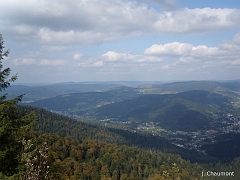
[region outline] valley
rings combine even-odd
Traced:
[[[228,113],[224,119],[225,120],[220,119],[216,120],[211,123],[212,128],[208,130],[202,130],[190,132],[186,131],[170,130],[164,129],[159,126],[159,123],[149,122],[144,123],[136,122],[134,124],[129,121],[119,121],[113,118],[106,119],[100,120],[83,119],[82,117],[75,115],[71,115],[66,112],[58,111],[51,110],[51,112],[69,117],[77,120],[83,122],[90,123],[103,126],[128,130],[135,132],[146,132],[155,136],[163,137],[169,140],[173,144],[182,148],[200,151],[206,154],[206,150],[202,149],[202,145],[215,143],[214,138],[220,135],[231,133],[240,133],[240,116],[234,116]]]
[[[208,155],[208,145],[214,145],[221,141],[215,139],[219,136],[232,133],[239,134],[240,130],[239,89],[239,82],[229,82],[225,83],[209,82],[184,82],[156,85],[141,85],[137,87],[130,87],[122,86],[111,88],[109,90],[78,93],[66,94],[25,104],[43,108],[57,114],[66,116],[85,123],[111,128],[126,130],[133,132],[144,132],[156,136],[165,138],[172,144],[184,149],[198,151]]]
[[[240,144],[239,121],[240,114],[239,107],[239,82],[229,83],[201,82],[184,82],[160,84],[153,84],[133,86],[111,85],[105,89],[103,83],[99,87],[94,83],[94,91],[91,85],[76,85],[82,89],[90,88],[90,91],[81,92],[75,87],[75,92],[52,95],[47,89],[55,91],[57,86],[67,91],[74,86],[68,84],[43,87],[34,87],[32,100],[28,95],[28,101],[24,100],[18,105],[17,110],[20,114],[28,114],[34,122],[31,131],[31,139],[36,140],[37,145],[44,144],[48,146],[49,165],[52,177],[58,178],[96,179],[116,177],[117,179],[127,177],[139,179],[164,178],[172,179],[176,177],[183,179],[201,178],[202,172],[219,171],[223,172],[230,171],[238,175],[239,171]],[[40,98],[44,91],[44,97]]]

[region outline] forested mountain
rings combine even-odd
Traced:
[[[228,105],[230,103],[230,99],[226,97],[219,94],[212,93],[205,91],[199,91],[189,91],[181,93],[176,94],[162,95],[145,95],[134,99],[118,102],[111,104],[106,105],[95,109],[95,117],[99,119],[116,118],[114,119],[124,121],[147,122],[158,122],[160,126],[166,129],[192,131],[207,129],[211,129],[210,123],[213,118],[214,114],[219,111],[226,112],[232,112]]]
[[[89,138],[97,141],[122,145],[134,146],[163,152],[177,154],[181,155],[184,159],[189,160],[192,162],[212,162],[218,159],[212,158],[207,156],[202,153],[197,152],[193,150],[189,150],[178,147],[172,144],[162,137],[154,136],[150,134],[146,133],[138,133],[131,131],[105,127],[101,126],[91,125],[81,122],[74,120],[70,118],[47,111],[43,109],[30,107],[20,107],[21,111],[24,109],[25,111],[32,112],[32,111],[36,114],[37,120],[34,129],[35,130],[40,133],[56,133],[63,136],[71,136],[83,140]]]
[[[139,95],[138,91],[134,88],[126,87],[118,87],[110,90],[106,92],[94,92],[76,93],[60,95],[55,97],[41,100],[26,104],[28,105],[35,106],[58,111],[66,111],[73,114],[80,115],[86,113],[90,110],[91,112],[92,108],[94,108],[102,106],[106,104],[117,102],[124,100],[133,98],[139,96]]]
[[[226,88],[234,91],[240,91],[240,81],[228,81],[226,82],[222,82],[221,85]]]
[[[215,143],[206,141],[199,152],[195,149],[189,149],[176,146],[163,137],[144,132],[136,131],[131,128],[127,130],[87,124],[71,118],[53,113],[49,111],[32,106],[36,106],[61,112],[67,112],[67,115],[77,115],[79,119],[92,117],[96,121],[103,120],[103,122],[110,119],[113,122],[127,122],[132,125],[152,122],[166,130],[186,132],[209,130],[213,128],[212,123],[225,118],[227,114],[234,115],[239,114],[239,105],[237,97],[239,92],[236,85],[230,83],[220,87],[216,82],[216,88],[208,90],[194,90],[179,92],[175,92],[171,94],[167,93],[167,89],[157,94],[153,94],[153,91],[146,93],[146,87],[141,87],[135,88],[123,86],[111,88],[110,90],[97,92],[69,93],[19,106],[19,111],[34,112],[37,118],[34,128],[39,137],[38,143],[47,142],[49,147],[49,164],[51,168],[52,175],[57,179],[65,179],[69,178],[84,179],[114,178],[121,179],[157,179],[166,179],[179,178],[186,179],[199,178],[205,167],[212,170],[226,170],[230,169],[238,172],[237,168],[239,165],[238,152],[239,148],[237,140],[239,138],[237,134],[227,138],[219,136],[211,138]],[[184,160],[188,160],[192,163],[197,162],[205,165],[199,166],[191,164]],[[151,88],[154,91],[163,86]],[[216,162],[224,162],[228,164],[221,163],[216,166]],[[227,149],[223,147],[223,143],[227,145]],[[134,152],[134,154],[129,154],[129,151]],[[107,160],[106,153],[109,158]]]
[[[67,94],[48,99],[46,99],[27,104],[30,105],[58,111],[65,111],[70,114],[75,115],[95,118],[101,120],[108,119],[112,119],[116,121],[128,121],[132,123],[141,122],[154,122],[159,124],[163,128],[171,130],[178,130],[191,131],[211,129],[211,125],[210,124],[213,119],[219,116],[218,112],[227,113],[234,111],[235,107],[231,103],[234,99],[230,96],[225,96],[221,94],[212,92],[199,90],[187,91],[175,94],[162,94],[158,95],[156,94],[142,95],[138,93],[137,89],[133,88],[122,87],[106,92],[94,92],[71,94]]]
[[[106,178],[127,179],[147,179],[151,180],[156,179],[189,179],[200,178],[203,171],[234,171],[236,175],[239,173],[240,161],[236,159],[226,164],[219,163],[221,158],[217,155],[213,157],[207,156],[201,153],[180,148],[171,144],[165,139],[147,134],[141,134],[124,130],[114,129],[98,126],[91,125],[76,121],[64,116],[58,115],[39,108],[27,107],[20,107],[20,111],[24,110],[28,112],[32,111],[36,114],[37,120],[34,128],[40,136],[38,139],[39,143],[47,142],[49,150],[49,157],[48,162],[51,169],[52,177],[59,179],[75,178],[78,179],[102,179]],[[196,164],[190,164],[187,160],[191,160],[191,162],[206,163],[200,166]],[[227,140],[224,137],[218,140]],[[45,133],[58,133],[56,134],[43,134]],[[218,179],[223,179],[226,177],[222,177]]]
[[[49,154],[48,163],[51,169],[51,175],[53,179],[91,179],[95,180],[106,179],[147,180],[166,179],[170,180],[175,179],[182,179],[186,180],[191,179],[200,178],[202,173],[203,168],[196,164],[190,164],[190,162],[183,159],[176,155],[163,153],[159,152],[149,151],[137,148],[125,146],[119,146],[112,144],[108,144],[88,139],[82,140],[78,140],[71,137],[62,137],[56,134],[44,134],[39,138],[40,144],[47,141]]]
[[[221,122],[228,121],[227,114],[239,115],[239,111],[238,82],[228,82],[224,83],[210,82],[185,82],[181,83],[176,83],[161,85],[153,88],[161,88],[165,87],[163,94],[145,94],[140,90],[144,87],[133,88],[129,87],[116,87],[104,92],[92,92],[69,94],[62,95],[52,98],[43,100],[28,104],[58,111],[66,112],[70,115],[76,115],[81,118],[88,117],[105,122],[127,123],[131,127],[135,128],[144,123],[153,123],[157,126],[166,130],[189,132],[204,130],[207,134],[209,130],[224,126]],[[147,148],[151,148],[167,152],[171,152],[176,154],[180,154],[183,158],[191,160],[193,162],[199,162],[219,160],[224,160],[228,161],[238,156],[238,153],[230,153],[233,155],[222,158],[222,153],[214,153],[221,144],[205,143],[204,140],[202,144],[207,144],[200,148],[212,157],[210,158],[204,158],[204,155],[198,156],[192,155],[196,152],[186,153],[185,149],[168,146],[169,143],[162,139],[158,136],[154,136],[150,134],[139,134],[120,129],[111,129],[101,126],[90,126],[84,129],[88,129],[88,133],[82,129],[76,121],[70,119],[71,123],[62,122],[58,125],[54,123],[54,127],[61,127],[56,130],[51,129],[53,126],[45,122],[39,124],[45,124],[45,129],[41,132],[51,132],[70,135],[77,138],[82,137],[85,132],[87,138],[91,133],[91,138],[97,140],[105,140],[110,143],[124,144]],[[184,92],[169,94],[164,93],[179,86],[176,90]],[[228,151],[237,152],[238,146],[231,146]],[[209,141],[215,141],[208,135],[202,135]],[[78,128],[81,129],[81,135],[78,134]],[[190,140],[186,137],[190,143],[192,137],[189,135]],[[195,89],[205,89],[203,90],[194,90]],[[66,125],[61,126],[61,123]],[[231,141],[227,144],[234,142]],[[189,89],[194,89],[187,91]]]
[[[214,143],[210,144],[206,144],[201,147],[203,149],[211,156],[219,159],[219,158],[223,160],[224,161],[228,161],[240,156],[240,134],[238,133],[227,133],[229,134],[225,134],[217,136],[214,139]]]

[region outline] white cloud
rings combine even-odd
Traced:
[[[114,51],[109,51],[104,54],[100,56],[95,58],[92,58],[85,60],[80,61],[77,66],[83,68],[99,67],[104,68],[108,71],[112,68],[112,72],[122,69],[133,69],[138,68],[142,66],[145,66],[146,70],[149,67],[154,66],[153,64],[161,63],[164,59],[157,57],[153,56],[141,55],[135,55],[127,53],[118,53]]]
[[[240,15],[240,11],[237,9],[213,9],[209,8],[195,9],[190,9],[187,8],[179,10],[166,12],[159,14],[159,18],[155,23],[155,28],[159,30],[162,33],[199,33],[208,32],[213,30],[217,30],[232,27],[236,27],[239,22],[239,20],[238,16]],[[161,28],[162,30],[159,29]]]
[[[238,59],[236,60],[231,62],[231,65],[233,65],[236,66],[234,65],[240,66],[240,59]],[[239,70],[240,70],[240,69],[239,68]]]
[[[157,57],[144,55],[136,55],[124,53],[119,53],[112,51],[108,51],[108,52],[102,55],[103,61],[108,62],[112,62],[116,61],[124,63],[152,63],[161,62],[162,60],[162,59]]]
[[[192,53],[191,51],[192,56],[200,56],[198,57],[205,56],[219,56],[221,52],[219,50],[217,47],[208,47],[204,45],[199,45],[201,46],[192,47]]]
[[[73,58],[74,60],[78,60],[82,58],[80,57],[84,56],[80,53],[75,53],[77,54],[74,54]]]
[[[233,39],[233,42],[236,44],[240,45],[240,33],[239,33],[235,35]]]
[[[192,49],[192,45],[190,44],[183,43],[177,42],[171,42],[173,43],[169,43],[162,45],[161,44],[159,45],[155,44],[151,46],[152,47],[146,49],[144,53],[146,54],[155,55],[179,55],[186,54],[190,53]]]
[[[36,60],[34,59],[15,59],[13,62],[13,64],[17,66],[22,65],[31,65],[36,64]]]
[[[34,29],[29,25],[26,25],[20,24],[13,27],[13,28],[17,34],[18,33],[20,35],[25,35],[32,34]]]
[[[38,63],[38,64],[42,66],[62,66],[66,64],[67,63],[63,60],[50,60],[44,59],[42,60]]]
[[[25,58],[21,59],[20,58],[13,60],[13,65],[18,66],[22,66],[29,65],[27,66],[34,65],[39,66],[37,65],[44,66],[62,66],[66,64],[67,63],[63,60],[53,60],[45,59],[39,60],[35,59]]]
[[[182,73],[196,73],[203,74],[203,72],[207,74],[221,77],[225,74],[231,74],[231,76],[237,76],[240,65],[239,56],[240,58],[240,45],[238,37],[239,33],[231,40],[220,43],[217,47],[209,47],[205,45],[201,45],[195,46],[191,44],[176,42],[169,43],[163,44],[155,44],[145,50],[144,53],[147,55],[153,55],[157,57],[162,57],[167,64],[160,67],[162,70],[166,70],[174,72],[173,74]]]
[[[109,51],[101,56],[103,57],[103,58],[109,61],[115,61],[119,60],[123,57],[127,55],[126,54],[122,54],[111,51]]]
[[[161,66],[160,69],[165,70],[169,69],[169,65],[163,65],[165,66]]]
[[[179,60],[180,62],[185,63],[190,63],[194,61],[192,57],[180,57]]]
[[[234,75],[239,74],[240,40],[240,33],[236,34],[232,40],[226,41],[212,47],[207,44],[216,44],[210,41],[209,36],[213,35],[212,41],[216,37],[215,32],[222,35],[218,39],[224,39],[240,28],[240,10],[232,8],[197,8],[193,9],[176,7],[176,1],[172,0],[75,0],[68,1],[64,0],[9,0],[0,2],[0,3],[0,32],[6,40],[6,46],[11,49],[11,55],[5,63],[13,67],[13,71],[26,74],[25,77],[29,78],[28,71],[38,74],[47,72],[49,77],[56,76],[59,82],[57,75],[66,72],[66,77],[75,78],[77,82],[80,76],[70,77],[71,72],[78,72],[86,79],[90,76],[97,79],[101,77],[110,78],[114,76],[121,79],[121,75],[125,74],[124,79],[128,79],[127,75],[131,75],[136,79],[143,77],[155,78],[164,77],[178,77],[185,73],[187,78],[191,78],[187,72],[199,73],[195,77],[206,72],[223,76],[220,72],[227,72]],[[138,54],[142,48],[146,49],[143,54]],[[199,42],[200,34],[203,38]],[[104,72],[107,76],[101,76]],[[134,54],[123,52],[134,52]],[[84,52],[84,57],[80,52]],[[154,44],[150,47],[149,43]],[[114,43],[111,41],[119,41]]]
[[[103,62],[101,61],[96,61],[98,62],[94,62],[93,65],[93,66],[98,67],[99,67],[103,66]]]
[[[55,45],[57,46],[43,46],[44,50],[53,51],[62,51],[67,50],[72,48],[68,46],[64,46],[58,45],[59,46]]]
[[[145,50],[144,53],[148,55],[166,56],[177,56],[201,58],[201,57],[206,58],[216,57],[221,58],[219,57],[225,56],[225,58],[228,54],[227,51],[229,51],[233,45],[234,44],[222,44],[221,46],[222,48],[221,49],[218,47],[209,47],[205,45],[194,46],[191,44],[176,42],[171,42],[173,43],[161,44],[155,44]],[[182,60],[180,61],[185,61],[183,60]]]
[[[239,27],[240,21],[240,10],[236,9],[213,9],[209,8],[195,9],[178,9],[174,11],[169,11],[159,12],[150,8],[142,3],[138,3],[135,1],[111,0],[105,0],[101,1],[95,0],[82,1],[74,0],[68,1],[50,0],[25,0],[23,1],[13,0],[7,1],[0,1],[0,32],[20,38],[24,38],[30,41],[36,41],[45,44],[61,45],[74,43],[91,44],[97,44],[108,41],[112,41],[126,37],[138,36],[143,34],[156,35],[167,33],[202,33],[217,30],[235,27]],[[159,3],[173,6],[173,1],[162,1]],[[158,1],[152,0],[155,4]]]

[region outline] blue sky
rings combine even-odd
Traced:
[[[236,0],[221,1],[217,0],[201,0],[197,1],[187,0],[96,0],[21,0],[0,1],[0,31],[5,41],[5,47],[10,49],[10,56],[4,60],[4,66],[12,68],[12,74],[18,73],[18,83],[52,83],[72,81],[78,82],[87,81],[120,81],[124,80],[155,81],[215,80],[233,80],[240,79],[240,1]]]

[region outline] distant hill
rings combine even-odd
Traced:
[[[221,82],[207,81],[189,81],[185,82],[176,82],[164,84],[154,84],[146,86],[142,85],[141,88],[141,92],[147,94],[169,94],[176,93],[193,90],[203,90],[213,92],[223,92],[221,93],[228,91],[240,91],[240,81],[231,81],[225,82],[219,83]]]
[[[199,91],[189,91],[181,93],[176,94],[160,95],[145,95],[132,99],[105,105],[101,107],[95,109],[95,117],[99,119],[116,118],[114,119],[123,121],[146,122],[158,122],[161,127],[168,129],[174,130],[193,131],[207,129],[211,128],[210,123],[213,117],[212,116],[213,112],[222,111],[226,111],[230,108],[225,104],[229,102],[229,98],[223,96],[219,94],[207,92],[208,91]]]
[[[196,89],[209,89],[209,91],[203,90],[193,90],[170,94],[142,94],[141,89],[143,87],[136,88],[121,86],[123,87],[115,87],[107,91],[101,92],[70,93],[29,103],[28,105],[59,111],[63,111],[72,115],[76,115],[95,118],[101,120],[110,118],[116,121],[127,121],[134,123],[154,122],[163,128],[171,130],[191,131],[211,129],[210,122],[219,115],[216,114],[220,111],[228,113],[234,111],[239,105],[238,100],[239,98],[235,91],[232,91],[223,86],[219,83],[215,82],[184,82],[182,83],[178,83],[163,85],[165,89],[179,91],[177,90]],[[231,102],[235,102],[232,105]]]
[[[120,86],[119,84],[114,84],[94,83],[89,84],[81,83],[62,83],[58,84],[42,85],[36,86],[16,85],[11,85],[13,86],[5,91],[5,93],[8,93],[8,98],[12,98],[16,97],[21,94],[26,94],[23,98],[23,102],[30,102],[38,100],[45,99],[53,97],[64,94],[75,93],[89,92],[104,91],[108,90],[112,88]]]
[[[78,115],[82,115],[87,113],[89,114],[92,109],[103,106],[103,105],[121,101],[139,96],[139,95],[138,91],[134,88],[127,87],[121,86],[123,87],[117,87],[105,92],[94,92],[76,93],[66,94],[62,95],[29,103],[26,105],[34,106],[57,111],[66,111],[66,112]]]
[[[221,83],[217,82],[205,81],[190,81],[186,82],[176,82],[163,85],[155,85],[152,87],[159,88],[160,88],[165,91],[171,91],[180,92],[194,90],[201,90],[212,91],[217,88],[222,87]]]
[[[239,100],[239,93],[238,88],[239,82],[222,82],[224,83],[205,81],[192,81],[190,82],[180,82],[161,85],[152,85],[147,87],[149,95],[144,89],[147,86],[141,86],[136,88],[123,86],[113,87],[106,91],[98,92],[70,93],[65,94],[46,99],[36,101],[28,104],[28,105],[59,111],[67,112],[68,114],[94,118],[99,120],[110,119],[117,121],[128,121],[132,123],[137,123],[152,122],[157,123],[160,127],[171,130],[193,131],[211,129],[210,121],[219,116],[217,112],[237,113],[240,105]],[[69,86],[70,89],[74,87],[77,89],[80,85],[72,84],[74,85]],[[91,85],[81,86],[86,88],[93,88]],[[162,93],[153,94],[156,89]],[[57,89],[57,86],[62,87],[62,84],[53,86]],[[98,88],[103,86],[96,85]],[[67,89],[64,85],[64,91]],[[45,89],[47,94],[48,90]]]
[[[240,81],[232,81],[222,82],[200,81],[178,82],[170,83],[139,81],[122,81],[124,82],[118,81],[114,81],[110,82],[89,82],[75,83],[71,82],[65,83],[51,84],[13,85],[4,93],[8,93],[8,98],[13,98],[21,94],[25,94],[24,99],[23,97],[23,102],[31,102],[35,101],[49,98],[65,94],[77,93],[90,92],[103,92],[120,87],[124,87],[133,88],[135,92],[142,94],[171,94],[176,93],[193,90],[203,90],[213,92],[218,92],[224,94],[234,93],[232,91],[240,93]],[[129,92],[125,92],[126,96]]]
[[[227,81],[229,82],[225,82],[221,83],[222,86],[231,90],[236,91],[240,91],[240,81]]]

